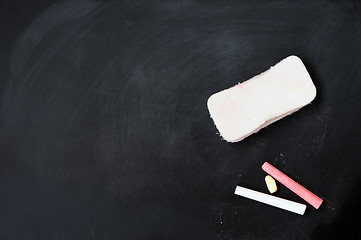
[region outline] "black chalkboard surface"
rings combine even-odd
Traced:
[[[0,127],[0,239],[292,239],[360,239],[361,209],[361,6],[359,1],[194,1],[38,1],[2,0],[0,4],[0,60],[1,104]],[[307,67],[318,91],[316,99],[311,104],[238,143],[231,144],[221,140],[207,110],[206,101],[211,94],[232,86],[266,70],[282,59],[293,54],[299,56]],[[309,205],[304,217],[236,196],[233,192],[237,184],[267,193],[261,166],[266,160],[325,200],[318,211]],[[306,203],[279,183],[277,196],[302,203]]]

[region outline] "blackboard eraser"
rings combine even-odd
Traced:
[[[274,122],[298,110],[312,101],[316,95],[316,89],[309,74],[300,58],[296,56],[289,56],[268,70],[244,82],[238,84],[228,89],[215,93],[208,98],[207,105],[210,115],[223,139],[229,142],[237,142],[256,132]]]

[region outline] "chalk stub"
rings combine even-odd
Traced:
[[[270,124],[296,111],[302,107],[310,103],[316,96],[316,89],[301,59],[295,56],[289,56],[268,70],[246,81],[228,89],[221,91],[210,96],[207,102],[207,106],[210,114],[221,136],[228,142],[237,142],[256,132]]]
[[[265,178],[266,185],[268,189],[271,194],[277,191],[277,187],[276,182],[270,175],[267,175]]]

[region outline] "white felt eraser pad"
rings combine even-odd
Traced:
[[[214,94],[209,97],[207,104],[211,116],[222,137],[229,142],[237,142],[266,126],[290,114],[311,102],[316,97],[316,89],[301,59],[295,56],[289,56],[271,68],[267,71],[233,87]]]

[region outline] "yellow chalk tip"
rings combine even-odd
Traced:
[[[268,189],[271,194],[277,191],[277,187],[276,182],[270,175],[268,175],[265,177],[265,181]]]

